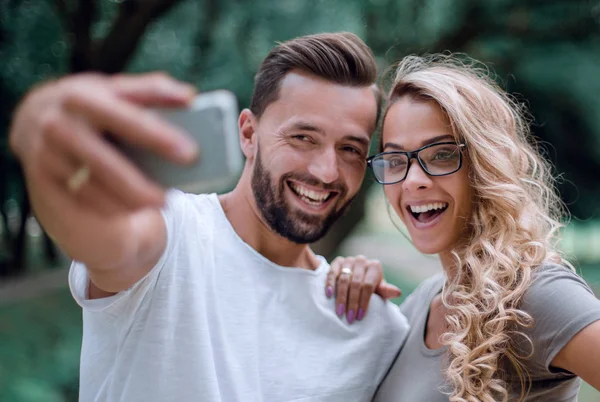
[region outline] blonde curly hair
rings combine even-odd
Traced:
[[[484,65],[463,55],[437,54],[423,57],[407,56],[398,64],[389,97],[388,107],[403,96],[435,101],[447,115],[457,141],[467,144],[465,155],[469,161],[469,180],[474,192],[473,214],[468,223],[469,240],[456,245],[452,253],[458,268],[448,279],[442,292],[442,300],[448,311],[446,322],[448,330],[442,337],[442,343],[448,346],[445,374],[450,386],[450,401],[507,401],[511,390],[515,385],[520,387],[520,400],[524,399],[529,389],[530,380],[516,345],[516,336],[531,342],[521,330],[532,324],[532,317],[518,307],[532,280],[532,271],[546,260],[569,265],[557,250],[558,232],[566,215],[564,207],[556,192],[550,164],[539,153],[530,133],[528,116],[523,105],[517,102],[497,85]],[[509,362],[519,376],[518,385],[501,376],[505,362]]]

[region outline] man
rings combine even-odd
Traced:
[[[247,160],[238,184],[231,193],[220,195],[192,195],[173,190],[165,194],[104,141],[101,133],[108,130],[123,139],[147,147],[174,161],[191,161],[196,151],[183,135],[144,110],[144,106],[185,105],[193,95],[193,90],[162,75],[104,77],[90,74],[67,78],[34,90],[17,110],[10,138],[11,146],[23,164],[34,209],[45,229],[74,260],[69,279],[73,295],[83,308],[84,332],[81,360],[80,399],[84,401],[369,401],[408,333],[406,321],[396,308],[373,297],[368,316],[355,326],[335,315],[333,302],[322,291],[329,265],[307,246],[324,235],[357,193],[364,175],[370,139],[377,121],[376,64],[368,47],[356,35],[341,33],[302,37],[280,44],[269,53],[257,75],[250,109],[242,111],[239,118],[240,145]]]

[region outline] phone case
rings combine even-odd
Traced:
[[[167,188],[178,188],[186,192],[199,193],[214,192],[226,190],[232,187],[237,179],[242,167],[243,157],[240,149],[237,122],[238,114],[237,101],[234,94],[225,90],[219,90],[199,94],[188,109],[155,110],[163,117],[173,124],[182,128],[198,143],[200,150],[199,159],[192,165],[179,165],[171,162],[145,149],[127,144],[123,144],[119,146],[127,156],[131,160],[150,178]]]

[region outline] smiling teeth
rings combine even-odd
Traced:
[[[314,202],[323,202],[328,198],[331,193],[329,192],[318,192],[290,183],[291,188],[300,195],[305,197]]]
[[[442,209],[447,207],[449,205],[446,203],[430,203],[432,204],[428,204],[417,206],[412,206],[411,204],[410,208],[411,212],[416,213],[423,213],[432,210],[437,210]]]

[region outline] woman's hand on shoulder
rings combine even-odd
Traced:
[[[386,282],[384,278],[382,265],[379,260],[369,259],[362,255],[354,257],[338,257],[332,261],[331,266],[326,282],[326,296],[330,298],[335,296],[336,313],[341,317],[346,315],[347,321],[351,324],[356,320],[362,320],[367,313],[371,296],[375,293],[385,299],[399,297],[402,293],[397,287]]]

